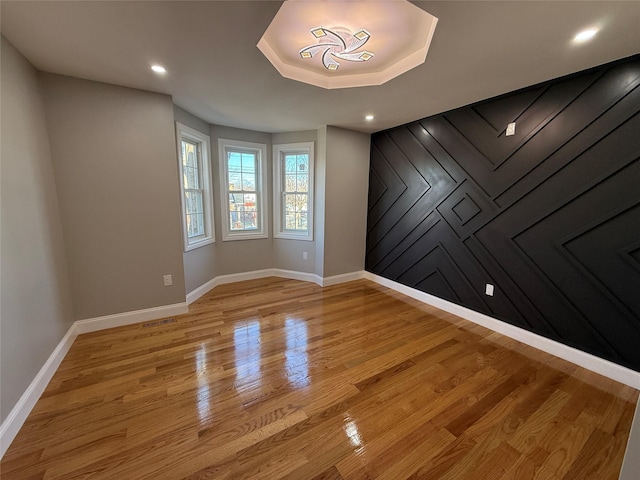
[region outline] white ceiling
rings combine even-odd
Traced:
[[[640,52],[640,1],[420,1],[412,2],[440,19],[425,63],[381,86],[327,90],[281,77],[255,46],[282,3],[274,1],[22,1],[1,0],[1,33],[40,70],[164,93],[172,95],[175,103],[210,123],[268,132],[298,131],[333,125],[368,132],[381,130]],[[570,40],[577,31],[597,24],[602,31],[588,44],[576,45]],[[169,72],[161,78],[148,69],[154,62],[164,64]],[[365,122],[363,116],[368,113],[376,114],[374,122]]]

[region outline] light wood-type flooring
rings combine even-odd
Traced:
[[[128,326],[79,336],[0,464],[2,479],[258,479],[443,479],[503,480],[618,479],[637,397],[639,392],[365,280],[322,288],[306,282],[271,278],[219,286],[190,307],[190,313],[173,319]]]

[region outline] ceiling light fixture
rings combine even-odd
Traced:
[[[365,120],[367,121],[371,121],[375,118],[374,115],[370,114],[369,114],[365,116]]]
[[[257,44],[258,48],[283,77],[324,88],[332,89],[380,85],[424,63],[436,26],[438,19],[421,8],[406,0],[381,1],[363,0],[342,0],[320,1],[286,0],[282,5]]]
[[[598,30],[594,28],[590,28],[592,29],[587,29],[582,31],[575,35],[574,39],[572,39],[576,42],[581,43],[587,41],[591,39],[597,34]]]
[[[367,42],[371,36],[368,31],[361,29],[354,34],[346,29],[317,27],[310,30],[311,34],[318,39],[318,43],[304,47],[299,51],[300,55],[303,59],[312,58],[322,50],[322,64],[327,70],[336,71],[340,65],[336,59],[358,62],[368,61],[375,55],[371,52],[365,51],[359,52],[355,52]]]
[[[152,65],[151,68],[155,73],[161,74],[165,74],[167,71],[164,66],[158,65]]]

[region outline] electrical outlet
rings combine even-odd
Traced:
[[[303,261],[304,260],[308,260],[308,252],[304,251],[302,254]]]
[[[508,124],[505,135],[507,136],[511,136],[515,134],[516,127],[516,123],[514,122]]]
[[[494,285],[490,284],[486,284],[485,293],[485,294],[489,296],[493,296],[494,294]]]
[[[164,286],[172,286],[172,275],[168,274],[170,275],[164,275],[163,278]]]

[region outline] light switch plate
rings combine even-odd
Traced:
[[[511,122],[513,123],[509,123],[506,130],[506,136],[511,136],[515,134],[516,124],[515,122]]]

